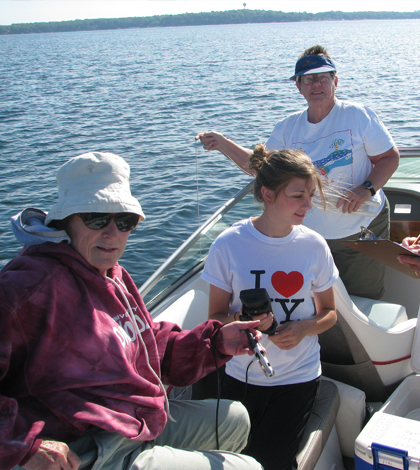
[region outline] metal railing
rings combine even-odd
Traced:
[[[247,185],[228,201],[224,204],[205,222],[165,261],[143,285],[139,289],[140,294],[144,296],[157,284],[174,265],[179,260],[189,251],[191,247],[195,245],[225,214],[248,194],[252,191],[253,185],[253,180],[247,184]]]

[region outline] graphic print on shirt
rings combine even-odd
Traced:
[[[114,327],[114,332],[117,336],[121,342],[124,347],[130,343],[128,342],[135,342],[137,337],[136,332],[129,313],[127,309],[124,314],[116,316],[112,318],[119,324],[119,327]],[[132,307],[133,314],[138,326],[140,333],[144,333],[143,332],[151,327],[147,324],[137,315],[135,313],[139,307],[135,306],[137,307]]]
[[[304,302],[304,298],[289,298],[299,293],[304,284],[304,277],[300,272],[294,271],[287,273],[283,271],[275,271],[271,277],[271,283],[276,292],[282,296],[282,297],[271,299],[272,302],[275,302],[280,304],[286,316],[285,320],[278,322],[282,324],[292,321],[291,316],[292,314],[299,305]],[[261,278],[267,272],[263,270],[251,270],[250,273],[255,275],[255,288],[260,288]]]
[[[345,190],[353,185],[353,145],[351,131],[350,129],[336,132],[332,134],[318,139],[312,142],[296,142],[292,146],[299,146],[300,150],[310,155],[313,161],[320,173],[330,184],[334,184],[338,189]]]

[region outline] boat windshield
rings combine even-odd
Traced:
[[[414,179],[418,181],[418,179],[420,176],[420,149],[400,149],[400,154],[401,156],[399,165],[392,178],[390,179]]]
[[[202,270],[210,245],[221,232],[236,222],[257,214],[261,211],[253,197],[252,189],[254,181],[252,181],[221,207],[185,242],[181,246],[139,289],[148,309],[152,310],[161,300],[169,295],[184,282]],[[390,180],[387,185],[392,187],[393,183],[417,183],[420,176],[420,148],[408,149],[399,148],[401,157],[399,167]]]
[[[252,181],[240,191],[231,199],[222,206],[154,273],[139,289],[149,311],[186,280],[201,270],[206,259],[211,244],[219,234],[234,223],[238,221],[260,213],[261,209],[252,194],[253,181]]]

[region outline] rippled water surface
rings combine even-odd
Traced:
[[[414,21],[373,21],[298,23],[255,25],[234,25],[0,36],[0,171],[0,267],[17,254],[20,247],[11,233],[9,217],[29,205],[48,211],[57,197],[55,177],[58,168],[70,158],[87,151],[110,151],[121,155],[129,162],[132,172],[132,192],[141,202],[147,218],[131,236],[122,261],[139,285],[181,244],[198,225],[197,194],[197,177],[201,222],[250,179],[219,153],[209,153],[194,145],[194,136],[199,130],[216,129],[247,147],[265,141],[278,120],[306,105],[290,80],[298,54],[309,45],[320,43],[327,47],[338,68],[339,81],[337,94],[339,98],[361,101],[376,111],[390,130],[399,146],[420,146],[420,69],[415,61],[420,43],[420,22]]]

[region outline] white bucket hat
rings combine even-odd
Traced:
[[[123,158],[111,153],[90,152],[73,158],[64,164],[57,173],[57,180],[59,188],[59,194],[58,201],[49,212],[45,221],[46,226],[53,220],[61,220],[72,214],[93,212],[102,213],[111,213],[130,212],[140,215],[140,221],[146,219],[140,204],[131,194],[129,182],[130,168]]]

